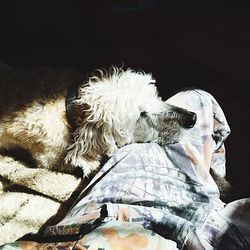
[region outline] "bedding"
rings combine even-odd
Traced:
[[[5,243],[14,241],[28,233],[37,233],[40,229],[47,221],[52,219],[54,215],[61,216],[65,216],[66,210],[71,205],[67,204],[77,193],[82,185],[81,179],[69,174],[61,173],[57,173],[46,169],[32,168],[20,161],[6,155],[1,155],[0,158],[0,245]]]
[[[162,147],[155,143],[133,144],[121,148],[101,169],[79,196],[67,214],[59,223],[46,227],[42,236],[42,242],[20,240],[12,243],[3,245],[1,249],[101,249],[110,250],[189,249],[250,249],[250,198],[238,200],[227,204],[221,201],[218,187],[210,174],[210,167],[220,176],[224,177],[226,173],[225,162],[225,140],[231,131],[221,108],[213,96],[203,90],[186,90],[178,93],[166,101],[172,104],[194,111],[197,115],[197,124],[186,133],[180,142]]]

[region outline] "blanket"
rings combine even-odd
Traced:
[[[63,207],[62,204],[66,204],[78,189],[81,184],[81,179],[69,174],[56,173],[46,169],[30,168],[22,162],[8,156],[2,155],[0,157],[0,245],[5,243],[14,241],[28,233],[35,233],[50,219],[55,215],[59,216],[58,213],[63,214],[67,206]]]
[[[169,103],[194,111],[197,115],[197,122],[193,129],[188,130],[183,139],[177,143],[163,146],[153,143],[127,145],[119,150],[101,169],[79,196],[65,217],[59,223],[45,227],[43,235],[45,243],[22,241],[4,245],[2,249],[72,249],[138,250],[195,249],[250,249],[250,199],[248,198],[226,204],[220,198],[220,193],[218,187],[210,174],[210,168],[214,170],[216,174],[222,177],[226,175],[225,160],[225,140],[229,134],[230,130],[222,109],[212,95],[202,90],[191,90],[178,93],[168,100]],[[63,236],[73,237],[70,241],[59,242]],[[55,243],[49,243],[52,239]]]
[[[0,154],[0,245],[5,243],[14,241],[28,233],[35,233],[42,229],[46,224],[55,222],[64,216],[71,203],[80,191],[81,187],[86,185],[84,181],[72,175],[61,173],[57,173],[44,169],[35,169],[30,167],[35,165],[25,163],[6,155],[6,152],[1,151]],[[0,71],[12,70],[11,66],[0,60]]]

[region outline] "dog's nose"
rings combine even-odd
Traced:
[[[182,123],[183,127],[187,128],[191,128],[194,127],[195,124],[197,119],[197,115],[193,112],[187,111],[189,112],[187,112],[183,115],[181,123]]]

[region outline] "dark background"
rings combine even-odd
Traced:
[[[14,67],[22,67],[47,66],[57,68],[67,68],[80,70],[87,72],[97,68],[107,67],[111,65],[130,67],[148,72],[152,72],[158,83],[159,93],[165,98],[182,87],[198,87],[206,90],[213,94],[222,107],[230,124],[232,132],[226,142],[228,179],[233,185],[238,198],[250,196],[250,170],[249,159],[250,153],[249,140],[249,96],[250,74],[249,70],[250,62],[250,4],[246,3],[234,4],[205,4],[205,1],[171,1],[175,2],[151,0],[83,1],[26,1],[0,0],[0,60],[5,62]]]

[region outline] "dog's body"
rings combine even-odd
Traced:
[[[9,150],[13,148],[21,148],[27,150],[35,161],[37,167],[56,169],[63,170],[64,166],[61,165],[66,155],[66,152],[71,140],[70,127],[67,121],[65,110],[65,98],[70,81],[63,82],[55,72],[43,69],[38,70],[12,70],[1,75],[0,108],[0,147]]]
[[[174,143],[180,139],[184,130],[195,125],[196,117],[194,113],[167,104],[158,97],[154,81],[150,74],[128,70],[124,71],[113,67],[109,73],[98,72],[100,76],[92,76],[78,86],[73,97],[67,98],[67,94],[72,81],[63,79],[59,79],[53,74],[52,79],[48,79],[46,70],[32,71],[32,76],[21,70],[17,71],[11,70],[0,77],[0,148],[7,150],[14,148],[23,148],[30,153],[37,167],[46,168],[67,172],[73,172],[75,167],[81,167],[85,177],[97,169],[103,156],[113,154],[118,148],[130,143],[139,142],[156,142],[160,144]],[[70,100],[69,107],[65,106]],[[70,113],[68,118],[66,110]]]

